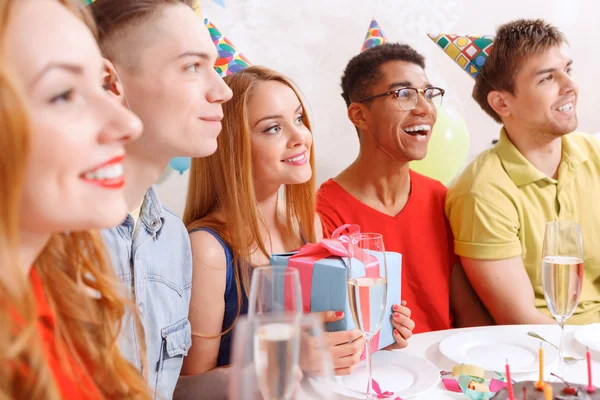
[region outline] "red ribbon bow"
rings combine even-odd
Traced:
[[[344,257],[348,257],[349,253],[348,249],[350,240],[349,236],[341,234],[348,228],[350,234],[360,232],[359,225],[353,225],[347,224],[340,227],[333,232],[331,239],[324,239],[318,243],[308,243],[301,247],[295,255],[291,256],[288,262],[288,267],[295,268],[298,270],[300,280],[303,305],[304,312],[307,313],[311,311],[310,305],[312,282],[313,270],[315,262],[331,256]]]

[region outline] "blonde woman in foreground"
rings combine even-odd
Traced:
[[[119,224],[128,211],[123,194],[122,164],[125,143],[138,137],[141,131],[141,122],[111,98],[103,89],[104,64],[92,33],[82,20],[78,5],[56,0],[0,0],[0,263],[3,269],[0,278],[0,354],[2,369],[0,373],[0,399],[135,399],[151,398],[145,381],[135,368],[122,357],[116,344],[120,321],[129,303],[119,295],[116,277],[107,259],[98,232],[87,231]]]

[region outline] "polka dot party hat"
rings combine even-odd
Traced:
[[[206,18],[204,21],[209,31],[211,38],[217,49],[218,53],[218,59],[216,62],[214,67],[221,77],[240,71],[252,65],[240,51]]]
[[[383,44],[388,41],[384,33],[379,26],[379,25],[375,19],[372,19],[362,47],[361,52],[362,52],[370,48],[378,46]]]

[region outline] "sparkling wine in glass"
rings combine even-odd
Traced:
[[[254,338],[254,361],[259,389],[265,400],[285,400],[290,398],[296,383],[294,377],[298,367],[300,331],[299,327],[292,321],[274,321],[265,323],[258,326]]]
[[[348,280],[348,295],[351,312],[358,329],[367,334],[372,338],[378,331],[383,320],[383,314],[379,309],[379,305],[383,304],[385,306],[387,287],[387,282],[385,278],[377,277],[362,277],[358,278],[352,278]],[[369,316],[365,318],[361,311],[361,295],[365,298],[369,298]]]
[[[365,357],[367,377],[366,390],[366,399],[374,399],[371,386],[372,374],[370,348],[371,339],[378,333],[382,323],[386,308],[387,286],[387,271],[384,246],[382,235],[374,233],[355,233],[350,236],[349,254],[347,274],[348,298],[353,320],[365,339]]]
[[[561,330],[561,336],[559,344],[559,375],[563,377],[564,362],[563,358],[564,344],[564,324],[573,314],[577,306],[581,292],[582,287],[584,266],[583,262],[584,256],[581,230],[579,224],[573,221],[550,221],[546,226],[542,259],[542,276],[545,300],[551,313],[557,321]]]
[[[264,266],[253,269],[249,296],[248,311],[248,315],[250,318],[256,315],[260,315],[274,313],[301,315],[303,311],[302,304],[302,296],[298,271],[294,268],[289,268],[277,266]]]
[[[234,329],[232,347],[232,361],[229,388],[229,400],[295,400],[306,399],[310,400],[334,398],[332,391],[334,386],[332,361],[328,342],[324,334],[322,321],[314,315],[276,314],[256,315],[252,318],[240,317]]]

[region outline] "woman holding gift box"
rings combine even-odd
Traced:
[[[116,344],[119,324],[129,302],[117,293],[117,277],[104,255],[105,251],[98,233],[85,231],[117,225],[127,213],[121,164],[124,156],[124,144],[140,136],[141,128],[140,120],[108,96],[103,88],[103,60],[92,33],[76,15],[80,15],[79,6],[66,7],[69,1],[44,0],[32,1],[0,0],[0,229],[0,327],[0,356],[3,366],[0,375],[0,399],[53,399],[150,398],[147,386],[137,369],[123,358]]]
[[[187,375],[198,374],[229,363],[231,331],[239,315],[247,313],[247,296],[252,266],[268,265],[270,254],[294,250],[308,242],[321,240],[321,225],[314,208],[314,161],[312,135],[302,101],[297,90],[287,78],[266,68],[255,66],[225,77],[225,81],[234,92],[233,99],[224,105],[223,129],[218,139],[218,151],[211,157],[193,160],[190,173],[190,182],[184,220],[190,231],[194,268],[190,313],[193,335],[193,343],[181,373]],[[349,374],[358,362],[364,348],[364,342],[358,330],[328,333],[336,374]],[[331,312],[326,315],[328,322],[343,318],[343,312]],[[285,191],[285,198],[278,195],[283,187]]]

